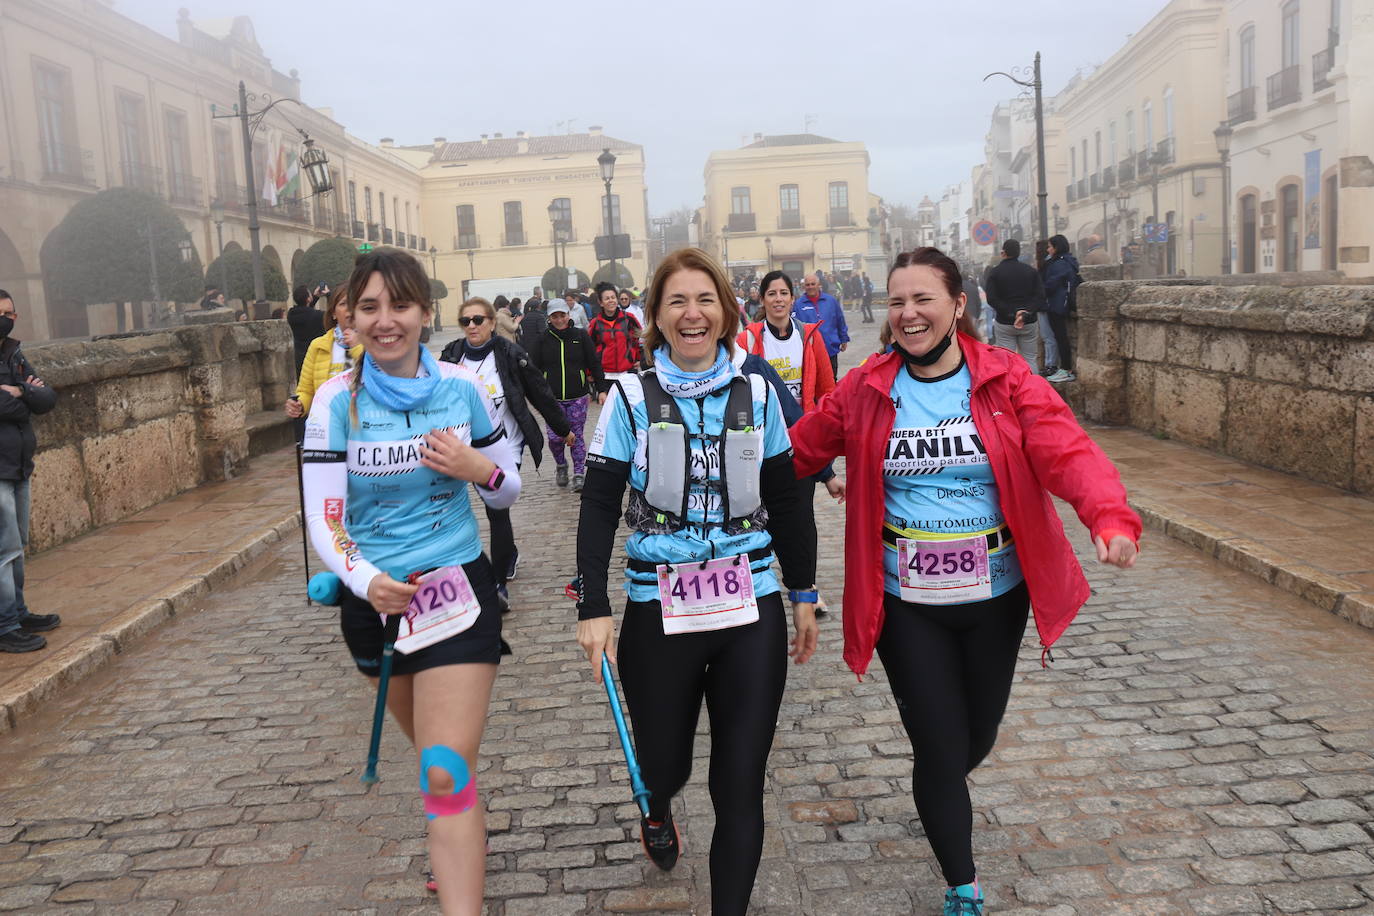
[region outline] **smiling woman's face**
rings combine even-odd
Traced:
[[[714,364],[718,346],[726,326],[724,307],[713,279],[705,271],[685,269],[673,273],[665,282],[661,304],[657,310],[655,323],[672,353],[674,364],[691,371],[702,371]]]

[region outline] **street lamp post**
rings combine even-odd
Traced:
[[[1230,232],[1230,215],[1231,177],[1229,163],[1231,142],[1233,130],[1228,122],[1222,122],[1214,131],[1217,149],[1220,155],[1222,176],[1222,273],[1228,275],[1232,272]]]
[[[559,209],[556,204],[556,200],[551,202],[547,209],[553,235],[551,242],[551,246],[553,250],[554,266],[556,268],[560,267],[559,260]]]
[[[434,320],[434,326],[436,331],[442,332],[443,328],[442,324],[441,307],[439,301],[435,301]],[[429,250],[432,268],[432,278],[437,280],[437,247],[432,246]]]
[[[605,215],[606,233],[609,245],[611,282],[619,286],[615,252],[615,242],[611,190],[611,186],[614,175],[616,156],[610,152],[609,148],[603,148],[603,152],[597,159],[601,174],[605,187]]]
[[[224,250],[223,235],[223,225],[225,221],[225,208],[223,202],[217,197],[210,205],[211,220],[216,227],[217,243],[217,259],[219,263],[220,283],[220,291],[228,298],[226,265],[223,259]]]
[[[723,255],[725,271],[728,279],[733,283],[733,279],[730,273],[730,266],[728,248],[728,225],[723,225],[721,230],[723,249]]]
[[[1034,58],[1032,77],[1029,81],[1014,74],[1019,72],[1024,74],[1024,68],[1013,68],[1012,73],[998,71],[983,77],[984,81],[995,75],[1003,75],[1018,85],[1034,91],[1037,155],[1037,182],[1038,216],[1041,238],[1049,238],[1048,225],[1047,180],[1046,170],[1041,69],[1041,53],[1037,51]]]
[[[768,272],[773,271],[773,257],[771,237],[765,237],[765,245],[767,256]]]
[[[1120,188],[1115,195],[1115,202],[1117,211],[1118,229],[1117,233],[1118,243],[1118,260],[1122,260],[1122,253],[1125,247],[1122,241],[1125,237],[1124,232],[1124,220],[1130,204],[1130,192]]]
[[[261,256],[260,227],[257,210],[257,189],[253,167],[252,150],[253,137],[268,112],[283,101],[302,105],[295,98],[285,97],[273,100],[268,96],[248,93],[244,81],[239,82],[239,102],[232,113],[218,114],[215,106],[211,105],[212,119],[235,118],[240,120],[247,194],[248,225],[250,238],[255,307],[260,303],[266,304]],[[304,139],[304,149],[298,161],[312,188],[312,196],[326,193],[333,189],[326,155],[314,147],[314,142],[304,130],[296,128]],[[249,110],[249,99],[267,102],[263,108],[255,112]]]
[[[467,249],[467,257],[469,261],[469,288],[468,292],[470,295],[470,285],[473,280],[475,280],[474,255],[474,251],[471,249]]]

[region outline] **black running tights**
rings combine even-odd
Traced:
[[[949,886],[971,883],[976,877],[971,845],[972,811],[966,776],[991,752],[1008,700],[1018,653],[1027,622],[1028,596],[1024,583],[1002,596],[971,604],[940,606],[909,604],[889,594],[884,597],[885,620],[877,648],[915,754],[913,794],[920,820]]]
[[[490,534],[490,556],[497,583],[502,585],[506,584],[506,574],[516,549],[513,528],[509,509],[495,509],[483,503],[489,524]]]
[[[759,597],[759,621],[746,626],[703,633],[665,636],[658,602],[628,603],[618,645],[618,662],[643,777],[651,793],[650,816],[657,821],[668,815],[671,800],[688,781],[700,704],[705,697],[710,723],[710,766],[708,783],[716,818],[710,853],[712,900],[714,916],[743,916],[746,912],[761,856],[764,836],[763,794],[766,765],[786,680],[787,654],[787,624],[780,594]]]

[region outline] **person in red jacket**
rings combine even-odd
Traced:
[[[621,306],[616,287],[605,281],[597,286],[595,296],[600,310],[588,324],[587,331],[596,348],[605,376],[601,390],[605,393],[619,376],[637,369],[642,357],[641,323]]]
[[[1049,496],[1067,500],[1090,530],[1099,561],[1129,568],[1135,561],[1142,523],[1129,507],[1117,470],[1081,428],[1061,397],[1015,353],[979,342],[971,333],[958,266],[938,249],[926,247],[899,255],[889,274],[888,322],[895,347],[849,372],[831,394],[791,428],[797,475],[813,473],[840,455],[847,457],[844,620],[845,662],[862,676],[876,648],[892,686],[915,756],[913,792],[922,823],[947,882],[945,912],[978,916],[984,911],[971,850],[972,810],[965,776],[990,753],[1008,698],[1030,606],[1045,654],[1089,595],[1089,588]]]
[[[764,320],[748,324],[738,337],[738,344],[748,352],[761,356],[775,368],[805,412],[812,410],[820,399],[835,387],[835,381],[824,339],[820,332],[822,322],[804,323],[792,316],[794,293],[791,279],[781,271],[770,271],[763,279],[761,285]]]

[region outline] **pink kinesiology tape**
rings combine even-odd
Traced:
[[[422,793],[424,801],[424,807],[427,817],[431,819],[440,816],[449,816],[461,814],[472,808],[476,804],[477,798],[475,780],[470,780],[461,791],[452,794],[440,795],[428,793]]]

